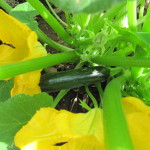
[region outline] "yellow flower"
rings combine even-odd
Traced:
[[[59,111],[52,108],[43,108],[38,111],[37,112],[27,125],[22,128],[17,134],[15,138],[15,142],[16,146],[17,146],[23,150],[99,150],[103,149],[104,145],[103,144],[103,127],[101,123],[102,123],[102,113],[100,109],[96,108],[91,110],[87,113],[84,114],[82,113],[75,114],[64,110]]]
[[[150,141],[149,143],[150,135],[150,107],[146,105],[140,100],[136,98],[132,97],[127,97],[123,99],[123,104],[125,112],[127,119],[128,124],[130,132],[133,142],[135,149],[136,150],[150,150]]]
[[[43,108],[38,111],[28,123],[16,134],[15,139],[15,145],[22,150],[105,150],[104,139],[103,129],[102,110],[98,108],[91,109],[88,113],[82,114],[83,113],[76,114],[63,110],[59,111],[52,108]],[[149,129],[150,121],[150,107],[145,105],[142,101],[136,98],[132,97],[122,98],[123,102],[123,105],[129,128],[132,139],[136,150],[150,150],[150,141],[149,143],[150,135],[150,127]]]
[[[46,51],[42,46],[37,40],[37,36],[35,32],[30,29],[24,24],[20,22],[11,16],[5,13],[4,11],[0,10],[0,44],[0,65],[4,65],[7,64],[21,61],[39,57],[47,55]],[[40,92],[40,87],[38,86],[40,78],[40,74],[41,70],[40,70],[29,73],[20,75],[19,75],[14,78],[14,87],[11,92],[12,96],[20,93],[24,93],[30,95],[32,95]]]

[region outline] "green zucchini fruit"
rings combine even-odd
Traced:
[[[46,74],[41,77],[40,86],[42,90],[43,91],[47,91],[51,92],[52,91],[56,91],[64,89],[69,89],[86,85],[93,84],[98,82],[102,82],[106,80],[109,77],[110,73],[109,69],[105,68],[106,67],[102,67],[98,66],[100,67],[93,67],[78,69],[71,70],[67,71],[63,71],[55,73]]]

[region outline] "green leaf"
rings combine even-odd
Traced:
[[[74,17],[77,23],[82,27],[86,27],[88,24],[90,20],[90,15],[89,14],[85,14],[81,13],[83,14],[78,14],[74,15]]]
[[[149,29],[150,21],[150,8],[149,6],[147,10],[146,17],[145,16],[146,20],[145,19],[143,25],[142,30],[144,32],[150,32],[150,27]]]
[[[116,36],[114,33],[113,37],[114,35],[114,40],[118,41],[118,42],[122,41],[131,42],[134,44],[138,45],[144,49],[147,53],[150,53],[148,50],[149,50],[150,46],[150,33],[146,32],[133,32],[130,30],[126,28],[123,28],[114,23],[110,22],[109,20],[105,20],[106,23],[113,29],[115,29],[113,30],[119,33],[116,33]]]
[[[10,92],[13,86],[13,80],[5,81],[1,80],[0,83],[0,102],[4,102],[4,101],[9,99],[11,97]]]
[[[58,7],[66,11],[73,13],[93,13],[98,12],[102,10],[105,10],[109,8],[114,4],[125,1],[123,0],[48,0]]]
[[[7,144],[7,149],[5,150],[14,150],[15,148],[13,145],[13,140],[15,135],[18,130],[30,120],[37,110],[38,110],[42,107],[51,107],[53,102],[53,98],[47,94],[45,93],[41,93],[33,96],[24,95],[24,94],[17,95],[2,103],[1,101],[0,106],[0,147],[1,147],[5,148]]]
[[[10,15],[11,15],[20,21],[28,26],[33,30],[36,30],[38,27],[38,23],[32,18],[38,15],[38,12],[27,2],[25,2],[25,3],[17,5],[17,6],[10,11]]]
[[[140,39],[147,45],[150,47],[150,32],[137,32],[136,34],[139,38]]]
[[[83,102],[85,101],[80,100],[80,104],[78,104],[87,110],[91,110],[91,108],[86,104],[88,103]]]

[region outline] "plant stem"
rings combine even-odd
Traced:
[[[150,22],[150,4],[149,4],[146,15],[143,17],[146,17],[144,21],[143,22],[142,28],[142,32],[150,32],[150,26],[149,28]]]
[[[129,28],[133,31],[137,31],[137,11],[136,13],[137,4],[136,0],[127,0],[127,7],[128,21]]]
[[[8,12],[10,12],[12,8],[9,4],[4,1],[6,0],[0,0],[0,7],[1,7]]]
[[[96,86],[99,93],[100,99],[101,100],[100,103],[102,103],[103,99],[103,95],[104,93],[102,88],[101,83],[96,83]],[[99,106],[100,106],[100,105],[99,104]]]
[[[144,7],[145,3],[145,0],[144,0],[142,1],[141,1],[139,13],[139,18],[142,18],[144,15],[144,9],[145,5]]]
[[[118,13],[120,10],[126,6],[126,1],[117,5],[115,5],[109,10],[105,13],[104,14],[104,15],[97,19],[96,23],[94,23],[94,28],[93,26],[95,33],[98,33],[103,26],[104,26],[105,22],[106,21],[104,21],[106,17],[108,20],[112,20]]]
[[[63,25],[67,27],[69,26],[62,20],[60,18],[55,12],[51,6],[48,0],[45,0],[50,10],[57,20]]]
[[[55,65],[62,63],[70,62],[74,62],[78,60],[79,58],[75,52],[73,51],[71,52],[67,52],[55,54],[33,59],[19,62],[9,64],[0,66],[0,80],[5,79],[11,77],[13,77],[17,75],[29,72],[41,69],[43,69],[43,68]]]
[[[70,26],[71,28],[71,23],[70,14],[68,12],[64,12],[65,14],[65,18],[69,28]]]
[[[46,43],[53,48],[61,52],[73,51],[74,49],[69,48],[58,43],[52,40],[48,37],[47,36],[45,33],[38,28],[36,31],[37,35],[38,35],[39,39],[45,43]]]
[[[111,66],[129,67],[142,67],[149,68],[150,66],[150,58],[146,57],[147,58],[140,58],[126,57],[110,56],[97,56],[91,60],[94,63],[96,63],[100,65]]]
[[[71,45],[73,40],[71,36],[70,38],[70,36],[66,31],[60,24],[53,16],[45,7],[39,0],[34,1],[32,0],[27,0],[37,11],[43,18],[52,28],[60,37],[60,38],[66,42],[66,43]]]
[[[98,104],[97,101],[93,95],[90,91],[88,87],[89,86],[85,86],[85,89],[87,93],[91,99],[93,103],[95,108],[98,108]]]
[[[104,125],[105,141],[107,150],[134,150],[132,142],[130,136],[127,124],[123,110],[121,102],[121,88],[125,80],[128,76],[128,74],[125,78],[125,76],[121,76],[111,81],[107,86],[104,92],[103,111]]]
[[[55,108],[60,101],[70,90],[71,89],[67,89],[65,90],[61,90],[58,94],[53,103],[52,107]]]

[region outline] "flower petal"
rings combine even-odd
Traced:
[[[11,96],[18,95],[16,94],[24,93],[28,95],[33,95],[41,92],[40,86],[39,85],[41,74],[41,70],[36,70],[38,71],[35,71],[24,74],[19,75],[14,78],[14,86],[11,91]],[[46,55],[47,53],[43,46],[38,42],[35,42],[33,50],[30,53],[30,57],[29,57],[25,59],[35,58]]]
[[[0,9],[0,39],[2,43],[3,44],[0,44],[1,51],[0,52],[0,65],[2,65],[16,62],[35,58],[47,55],[47,53],[44,47],[37,41],[37,37],[36,33],[29,28],[24,24],[20,22]],[[38,86],[40,79],[40,74],[41,70],[40,70],[32,72],[16,76],[14,80],[14,86],[11,92],[11,96],[22,93],[30,95],[36,94],[40,92],[41,91],[39,85]]]
[[[129,128],[134,145],[136,150],[149,150],[150,148],[150,141],[149,143],[150,135],[150,107],[146,105],[140,100],[136,98],[132,97],[125,97],[127,98],[123,98],[123,104],[126,115]]]
[[[37,94],[41,92],[41,90],[38,84],[39,84],[41,74],[41,70],[37,70],[37,71],[30,72],[25,74],[19,75],[14,78],[14,86],[11,91],[11,96],[18,95],[16,94],[24,93],[28,95],[32,95]]]
[[[58,111],[52,108],[43,108],[34,115],[34,116],[29,122],[29,123],[22,128],[16,135],[15,138],[15,142],[16,146],[17,146],[23,150],[27,149],[30,150],[30,147],[32,147],[32,150],[42,150],[40,149],[47,150],[64,150],[68,149],[75,150],[100,150],[98,149],[104,150],[102,119],[101,117],[102,113],[100,109],[96,108],[91,110],[87,113],[84,114],[82,113],[75,114],[64,110]]]
[[[7,64],[13,62],[15,62],[21,60],[26,57],[27,57],[29,52],[29,48],[27,44],[27,39],[32,32],[26,25],[22,23],[17,20],[0,9],[0,41],[1,39],[3,43],[5,43],[13,45],[16,48],[13,48],[7,45],[0,45],[1,49],[0,54],[1,58],[0,59],[0,64]]]

